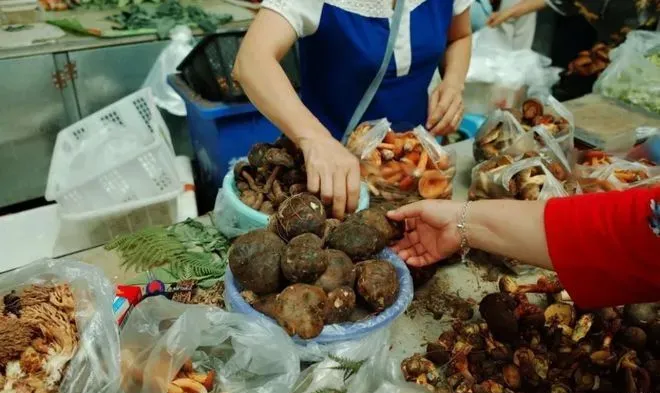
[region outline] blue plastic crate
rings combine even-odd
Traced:
[[[199,167],[199,175],[197,192],[202,205],[212,206],[223,179],[229,168],[230,159],[246,156],[252,146],[259,142],[274,142],[280,134],[279,130],[269,121],[250,103],[229,104],[209,101],[202,98],[192,90],[178,74],[168,76],[168,83],[184,100],[187,111],[187,120],[191,141]]]

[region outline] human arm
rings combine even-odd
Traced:
[[[468,8],[453,17],[448,33],[448,41],[443,62],[443,70],[442,81],[434,90],[429,98],[428,118],[426,128],[434,134],[446,135],[456,130],[463,116],[463,102],[462,97],[466,76],[468,71],[471,53],[471,24]]]
[[[304,32],[305,26],[296,26],[279,13],[267,8],[263,8],[252,23],[243,41],[234,66],[233,75],[255,106],[285,134],[302,149],[305,157],[309,192],[320,193],[325,203],[333,203],[333,214],[337,217],[342,218],[346,211],[353,211],[357,207],[359,195],[359,161],[339,143],[312,113],[305,106],[296,93],[279,62],[292,47],[297,39]]]
[[[650,301],[657,301],[660,296],[660,237],[654,234],[649,223],[651,215],[650,200],[660,203],[660,187],[649,189],[641,189],[552,199],[547,202],[533,202],[506,200],[485,200],[471,203],[466,214],[467,239],[470,247],[519,260],[532,265],[557,271],[560,280],[575,302],[585,308]],[[401,208],[390,214],[391,219],[401,220],[405,219],[408,229],[404,238],[395,248],[403,259],[413,266],[428,265],[459,251],[461,238],[456,225],[461,221],[464,203],[451,201],[424,201]]]
[[[490,27],[495,27],[513,18],[517,18],[542,9],[546,6],[546,0],[521,0],[516,5],[498,12],[494,12],[488,19],[486,24]]]

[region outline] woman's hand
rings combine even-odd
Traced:
[[[305,157],[308,186],[309,191],[313,193],[320,193],[323,204],[332,204],[333,217],[342,219],[346,213],[351,213],[357,209],[360,191],[360,171],[358,159],[346,149],[343,145],[328,134],[327,136],[312,138],[304,138],[299,141],[299,145]]]
[[[486,23],[489,27],[493,28],[498,26],[516,17],[514,8],[509,8],[505,10],[498,12],[493,12],[488,19]]]
[[[405,221],[406,227],[404,238],[395,245],[394,249],[405,262],[412,266],[420,267],[432,264],[450,256],[460,249],[460,235],[457,228],[458,219],[461,212],[462,203],[451,201],[425,200],[408,205],[388,213],[388,217],[396,221]]]
[[[464,85],[444,80],[434,89],[429,98],[428,113],[428,118],[426,127],[433,135],[446,135],[456,131],[463,116],[464,109],[463,100]]]

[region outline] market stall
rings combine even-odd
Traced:
[[[307,181],[307,154],[245,101],[247,93],[231,72],[243,32],[230,31],[206,36],[179,63],[176,74],[156,78],[162,90],[145,88],[62,129],[55,140],[45,195],[56,203],[59,219],[85,224],[90,236],[104,235],[103,245],[59,258],[39,260],[0,275],[0,385],[5,391],[209,393],[229,392],[300,393],[434,392],[481,393],[602,391],[650,392],[658,386],[659,305],[651,304],[586,311],[576,307],[554,274],[507,257],[470,249],[464,230],[468,204],[463,204],[459,253],[436,265],[418,267],[395,248],[415,229],[387,212],[420,200],[468,201],[493,200],[543,201],[590,193],[659,187],[657,118],[647,88],[630,89],[625,79],[602,84],[610,99],[594,95],[564,104],[545,93],[530,99],[526,81],[516,80],[514,89],[489,86],[486,117],[468,140],[453,144],[435,137],[423,125],[398,129],[386,118],[374,119],[349,128],[341,151],[359,165],[360,192],[355,213],[334,215]],[[184,107],[201,175],[196,183],[178,169],[173,140],[157,108],[169,97]],[[121,20],[127,32],[136,19],[152,34],[154,14],[200,17],[195,8],[159,8],[153,14],[138,8]],[[216,201],[212,213],[190,218],[181,200],[198,191]],[[164,223],[147,214],[152,206],[161,206],[170,220]],[[578,136],[601,150],[575,150]],[[298,87],[297,73],[285,68],[292,87]],[[547,64],[529,67],[550,78]],[[644,54],[639,62],[653,74],[652,62]],[[118,235],[108,223],[125,223]],[[647,114],[625,105],[644,105]],[[100,32],[76,22],[77,29]],[[645,137],[646,141],[631,152],[634,143]]]

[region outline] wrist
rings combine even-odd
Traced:
[[[298,133],[293,139],[294,143],[298,146],[303,150],[306,148],[315,144],[321,143],[330,139],[334,139],[330,133],[326,130],[313,129],[309,129],[306,131]]]

